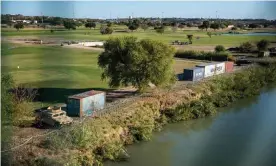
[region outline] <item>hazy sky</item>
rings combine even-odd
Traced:
[[[193,18],[197,17],[210,18],[208,17],[215,18],[217,12],[220,18],[255,18],[276,19],[276,2],[250,2],[246,1],[242,2],[237,1],[227,2],[177,2],[162,1],[158,2],[154,1],[150,2],[136,2],[132,1],[114,2],[109,2],[105,1],[103,2],[89,1],[91,2],[83,1],[72,2],[60,1],[28,1],[22,2],[6,1],[2,2],[2,14],[12,14],[35,15],[41,15],[41,11],[45,15],[49,16],[72,17],[75,15],[76,18],[84,17],[93,18],[108,18],[127,17],[133,15],[136,17],[162,17],[162,11],[164,17],[176,17]]]

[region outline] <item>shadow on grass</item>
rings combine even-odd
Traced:
[[[39,88],[38,90],[38,94],[35,100],[35,101],[51,103],[66,103],[68,96],[77,94],[92,90],[102,91],[106,92],[106,100],[107,102],[111,102],[115,100],[120,98],[124,98],[132,95],[136,93],[135,91],[122,91],[118,90],[114,91],[114,89],[96,88],[75,89],[57,88]]]

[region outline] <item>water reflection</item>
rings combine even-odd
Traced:
[[[268,88],[260,96],[249,99],[242,100],[228,108],[224,108],[217,116],[175,124],[170,124],[161,132],[155,134],[152,141],[134,145],[128,148],[131,157],[129,162],[119,163],[109,163],[106,165],[127,165],[134,166],[138,165],[149,166],[155,165],[162,166],[212,166],[216,165],[231,166],[276,166],[276,157],[276,131],[274,128],[276,125],[276,89]]]

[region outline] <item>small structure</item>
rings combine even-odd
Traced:
[[[268,51],[262,51],[258,53],[258,57],[268,57],[270,54],[270,52]]]
[[[195,67],[194,68],[184,69],[183,78],[184,80],[191,81],[198,81],[204,78],[204,70],[203,68]]]
[[[205,64],[196,65],[196,67],[203,68],[204,70],[204,77],[209,77],[215,75],[216,67],[216,63],[203,63]]]
[[[78,43],[78,44],[88,47],[102,46],[105,44],[102,42],[82,42]]]
[[[180,73],[176,75],[177,79],[177,80],[181,81],[184,80],[184,73]]]
[[[214,65],[216,65],[215,71],[215,75],[216,75],[220,74],[225,73],[225,62],[218,62]]]
[[[94,112],[95,112],[104,108],[106,99],[106,95],[105,92],[92,90],[86,92],[74,95],[68,97],[67,106],[67,114],[73,116],[80,116],[78,117],[86,116],[90,116],[94,114]]]
[[[234,62],[230,61],[226,61],[225,64],[225,72],[232,72],[234,67]]]
[[[236,26],[232,25],[228,25],[227,28],[230,29]]]

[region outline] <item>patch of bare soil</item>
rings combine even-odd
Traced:
[[[175,45],[174,48],[175,46],[177,50],[186,50],[184,51],[188,50],[201,51],[214,51],[215,46],[210,45],[206,46],[202,46],[188,45]]]
[[[93,47],[89,47],[77,44],[73,44],[69,45],[64,44],[64,46],[62,47],[67,48],[72,48],[85,49],[98,51],[102,51],[105,49],[101,48]]]

